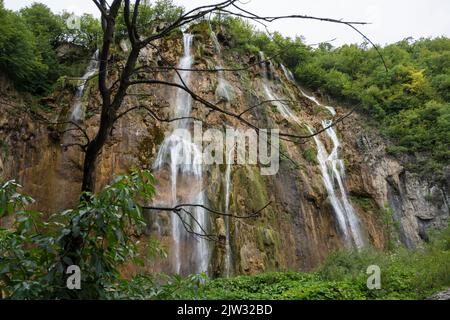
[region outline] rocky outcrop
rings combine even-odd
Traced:
[[[450,300],[450,289],[448,289],[448,290],[437,293],[428,298],[427,300]]]
[[[233,269],[236,273],[251,274],[257,272],[275,270],[312,270],[331,252],[345,246],[315,158],[316,146],[311,139],[299,144],[282,141],[280,148],[284,155],[280,160],[280,171],[274,176],[262,176],[258,166],[234,166],[231,173],[232,188],[229,211],[242,215],[256,211],[271,201],[271,204],[258,219],[232,219],[230,223]],[[399,226],[399,240],[410,248],[419,245],[426,239],[429,228],[445,226],[449,213],[448,189],[424,181],[405,170],[400,161],[388,156],[385,151],[386,143],[361,116],[354,115],[336,127],[343,145],[340,151],[345,161],[347,189],[364,229],[368,244],[380,249],[386,248],[389,237],[385,223],[385,214],[391,210]],[[73,206],[77,201],[81,183],[82,153],[77,147],[69,146],[74,140],[78,141],[76,130],[67,132],[64,125],[50,124],[56,122],[64,122],[70,109],[73,96],[70,91],[55,92],[51,97],[52,111],[35,118],[25,102],[9,89],[3,93],[9,99],[0,102],[0,137],[2,142],[0,156],[0,174],[7,179],[17,179],[24,187],[25,191],[37,200],[36,208],[48,212],[54,212]],[[112,137],[103,151],[96,171],[97,187],[100,188],[111,180],[114,174],[124,173],[132,166],[151,168],[159,147],[170,124],[155,121],[149,114],[136,110],[121,118],[114,129]],[[259,66],[255,66],[245,72],[227,72],[224,76],[235,92],[232,101],[226,101],[215,95],[218,79],[216,73],[193,73],[196,93],[228,110],[238,113],[264,100]],[[273,85],[279,97],[297,101],[291,108],[302,122],[320,128],[320,118],[327,112],[312,103],[301,94],[296,86],[286,79],[280,69]],[[154,108],[162,118],[170,116],[173,90],[165,87],[143,86],[133,88],[132,94],[142,93],[146,95],[130,95],[123,106],[124,110],[139,104]],[[277,127],[286,132],[307,134],[306,128],[288,122],[270,104],[248,112],[247,120],[263,128]],[[208,204],[212,209],[224,211],[224,164],[207,167],[205,175]],[[212,215],[210,229],[223,240],[210,244],[212,255],[210,270],[213,275],[224,274],[224,217]],[[147,212],[147,237],[157,237],[171,251],[170,220],[167,213]],[[205,34],[197,34],[194,42],[195,68],[211,68],[217,64],[214,45]],[[242,123],[206,109],[196,101],[193,106],[193,116],[205,119],[204,129],[211,128],[222,130],[228,125],[247,130]],[[96,126],[100,101],[94,84],[87,84],[84,102],[88,110],[85,124],[89,137],[93,136]],[[165,61],[158,60],[160,64],[169,62],[175,65],[182,52],[181,37],[174,37],[165,43]],[[169,184],[167,171],[154,172],[158,180],[156,203],[169,196]],[[170,259],[158,261],[152,258],[144,265],[146,270],[169,270]],[[256,59],[249,55],[237,56],[230,51],[223,60],[233,60],[235,64],[247,64]],[[140,63],[151,63],[156,53],[150,48],[141,53]],[[189,193],[193,186],[190,181],[181,181],[180,192]],[[218,38],[224,47],[229,40],[219,33]],[[125,273],[137,272],[140,267],[128,266]],[[173,73],[158,75],[162,79],[172,79]],[[345,108],[337,107],[338,117],[346,112]],[[324,136],[326,147],[330,148],[331,142]]]
[[[353,145],[353,152],[347,156],[352,168],[349,173],[349,190],[352,194],[370,198],[375,202],[378,208],[385,208],[392,211],[394,218],[398,223],[400,241],[410,249],[427,240],[427,230],[432,229],[438,229],[446,226],[449,215],[449,195],[448,186],[439,185],[420,178],[404,168],[400,161],[391,157],[386,154],[386,143],[371,129],[364,126],[365,120],[355,115],[351,120],[343,124],[342,133],[346,136],[345,140],[348,145]],[[352,135],[345,135],[346,130],[352,131]]]

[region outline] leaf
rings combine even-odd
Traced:
[[[73,262],[71,258],[67,256],[64,256],[66,257],[62,257],[64,258],[62,259],[64,263],[66,263],[68,265],[73,265]]]

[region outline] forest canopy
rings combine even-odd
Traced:
[[[449,162],[450,152],[450,39],[442,37],[432,39],[426,38],[415,40],[410,38],[384,47],[374,48],[367,43],[346,45],[334,47],[329,43],[322,43],[315,47],[307,46],[301,37],[293,39],[284,37],[277,32],[271,36],[259,31],[252,25],[236,18],[226,18],[224,25],[232,40],[231,49],[238,52],[249,51],[255,53],[262,49],[268,56],[274,56],[292,71],[297,81],[306,87],[349,107],[358,106],[357,110],[362,114],[393,143],[387,150],[394,155],[409,155],[408,164],[410,170],[437,180],[448,179],[445,169]]]
[[[78,76],[88,56],[86,53],[92,51],[97,45],[101,32],[100,22],[92,16],[86,14],[79,18],[81,29],[70,29],[66,22],[71,13],[65,12],[60,15],[54,14],[46,5],[35,3],[17,12],[6,10],[2,0],[0,6],[0,19],[2,23],[0,34],[0,70],[11,79],[19,90],[26,91],[36,95],[44,95],[50,92],[57,79],[62,76]],[[63,61],[58,55],[58,50],[63,44],[70,44],[80,49],[81,53],[78,57],[73,55],[71,61]]]

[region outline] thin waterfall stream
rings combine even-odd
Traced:
[[[224,218],[225,230],[226,234],[225,241],[225,250],[224,269],[224,273],[227,277],[231,276],[233,271],[232,268],[233,264],[231,247],[230,240],[230,218],[228,215],[230,214],[229,210],[230,206],[231,190],[232,183],[231,178],[232,164],[232,160],[231,158],[234,154],[234,148],[232,148],[227,155],[226,161],[225,184],[225,212],[226,216]]]
[[[225,213],[224,219],[225,231],[225,247],[224,268],[223,272],[226,277],[232,276],[233,270],[233,259],[231,245],[230,217],[228,216],[229,212],[232,183],[232,157],[234,154],[234,147],[226,154],[226,170],[224,179],[225,201],[224,207]],[[216,95],[224,99],[229,102],[233,99],[234,93],[232,87],[224,77],[223,71],[218,71],[218,82],[216,90]],[[222,51],[221,46],[214,31],[211,31],[211,38],[218,56],[222,57]],[[224,68],[220,64],[215,67],[218,69]]]
[[[71,115],[70,116],[70,120],[78,123],[84,120],[85,116],[85,109],[82,102],[86,84],[90,77],[92,77],[97,71],[99,64],[99,50],[97,49],[91,58],[87,68],[86,69],[84,74],[81,79],[76,91]]]
[[[233,88],[228,81],[224,77],[223,67],[221,64],[217,64],[216,66],[218,77],[218,81],[215,94],[219,97],[223,99],[227,102],[231,102],[234,97],[234,92]],[[211,38],[215,48],[217,54],[220,59],[222,55],[222,51],[221,46],[219,42],[215,33],[211,30]]]
[[[339,229],[343,235],[345,241],[348,246],[353,246],[360,248],[364,246],[364,239],[359,219],[355,211],[348,198],[345,181],[345,168],[344,161],[339,156],[339,150],[341,145],[335,130],[332,126],[325,131],[325,132],[331,140],[333,145],[332,151],[328,153],[318,134],[313,137],[317,147],[317,158],[321,172],[323,182],[327,192],[331,204],[335,213]],[[301,94],[320,107],[324,107],[333,117],[337,114],[334,108],[330,106],[324,106],[313,96],[308,95],[299,87]],[[279,111],[284,117],[292,119],[299,124],[298,118],[290,112],[281,106],[285,104],[278,103],[277,107]],[[281,64],[281,67],[287,79],[295,84],[294,76],[291,71]],[[264,85],[264,89],[269,99],[276,98],[271,92],[265,81]],[[321,122],[324,129],[331,125],[333,120],[326,119]],[[306,125],[310,133],[314,135],[314,131],[310,126]]]
[[[273,91],[270,86],[269,80],[270,78],[274,79],[275,78],[274,74],[276,71],[271,62],[270,63],[269,67],[265,61],[265,56],[263,52],[260,52],[259,55],[262,68],[261,76],[263,77],[263,82],[262,84],[265,95],[268,101],[277,108],[278,111],[285,119],[294,121],[297,125],[302,125],[300,120],[287,105],[287,104],[282,101]]]
[[[158,152],[153,168],[157,170],[166,166],[170,167],[171,203],[172,207],[182,203],[192,203],[206,206],[206,198],[203,183],[202,151],[191,139],[190,129],[191,119],[185,119],[174,122],[171,134],[165,138]],[[204,208],[197,207],[179,215],[174,214],[170,215],[173,246],[172,244],[173,268],[175,273],[207,272],[208,268],[210,255],[207,240],[201,237],[195,237],[188,234],[183,221],[192,226],[193,233],[203,234],[208,230],[209,220]],[[190,117],[193,98],[185,91],[179,88],[175,90],[174,109],[174,118]],[[191,51],[193,37],[190,33],[183,33],[184,53],[177,67],[181,69],[191,69],[193,62]],[[194,196],[189,198],[178,195],[178,181],[187,178],[193,186],[197,186],[198,190]],[[174,82],[181,84],[181,77],[184,83],[189,86],[192,72],[187,71],[181,71],[175,77]],[[195,241],[194,252],[190,253],[182,242]],[[193,262],[194,268],[188,265]]]

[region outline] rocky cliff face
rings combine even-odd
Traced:
[[[303,143],[281,142],[280,149],[286,156],[281,158],[279,172],[272,176],[262,176],[257,165],[235,165],[231,168],[229,209],[225,208],[225,165],[206,166],[203,177],[208,206],[216,210],[243,215],[257,210],[271,202],[258,219],[230,219],[228,230],[223,216],[210,214],[208,229],[221,240],[209,244],[210,255],[209,270],[212,275],[225,274],[226,250],[231,250],[232,272],[247,274],[272,270],[311,270],[323,260],[329,252],[346,246],[324,183],[316,156],[317,148],[312,138]],[[361,223],[366,244],[383,250],[391,237],[386,216],[391,210],[398,227],[399,240],[410,248],[419,245],[427,238],[427,230],[445,225],[449,214],[448,189],[419,179],[404,169],[399,161],[388,156],[385,151],[385,143],[375,130],[367,125],[363,117],[354,114],[336,127],[341,144],[339,152],[345,163],[345,185],[352,205]],[[2,79],[0,110],[0,173],[4,179],[16,179],[24,186],[24,190],[37,200],[35,207],[49,213],[71,207],[76,203],[81,184],[82,152],[74,143],[84,139],[77,130],[67,130],[67,119],[73,99],[73,91],[66,88],[58,90],[44,101],[50,110],[44,114],[26,106],[30,104]],[[261,76],[264,65],[255,64],[257,58],[250,55],[239,56],[226,49],[226,36],[218,37],[225,49],[222,56],[217,55],[214,42],[208,34],[197,32],[194,37],[192,50],[195,68],[213,68],[218,65],[254,65],[244,72],[225,72],[222,76],[232,89],[232,97],[224,97],[218,89],[220,74],[196,72],[191,75],[195,91],[203,97],[227,110],[238,113],[267,99],[264,93],[264,80]],[[96,172],[97,186],[101,187],[110,181],[114,174],[124,173],[132,166],[151,168],[164,137],[170,130],[169,123],[159,122],[142,110],[136,110],[123,116],[114,128],[112,137],[104,149]],[[278,65],[272,65],[273,75],[269,85],[279,98],[292,101],[289,106],[300,122],[318,129],[327,110],[316,105],[304,96],[296,85],[289,80]],[[172,115],[174,90],[170,88],[142,85],[131,90],[122,110],[139,105],[150,107],[162,118]],[[246,119],[262,128],[278,127],[281,131],[307,135],[307,128],[286,119],[271,103],[249,111]],[[148,212],[147,239],[158,237],[170,252],[173,243],[169,213]],[[228,126],[246,129],[241,123],[205,108],[195,101],[191,115],[205,120],[204,129],[215,128],[223,131]],[[144,50],[140,58],[142,63],[157,61],[176,65],[183,51],[181,35],[164,42],[164,62],[151,48]],[[84,124],[90,137],[94,135],[100,103],[95,83],[88,83],[83,101],[88,114]],[[156,203],[162,203],[170,197],[170,180],[168,170],[159,170],[154,172],[158,180]],[[159,261],[150,258],[144,267],[148,270],[170,271],[174,257]],[[189,195],[195,187],[189,179],[181,179],[176,192]],[[332,141],[323,132],[320,137],[328,150],[332,148]],[[171,80],[174,76],[173,71],[156,75],[162,79]],[[349,110],[335,105],[338,118]],[[190,253],[192,241],[187,240],[181,249]],[[185,273],[192,270],[188,267],[194,261],[183,261]],[[135,272],[138,268],[130,266],[125,273]],[[228,233],[229,249],[224,245]],[[118,49],[117,56],[125,54]]]

